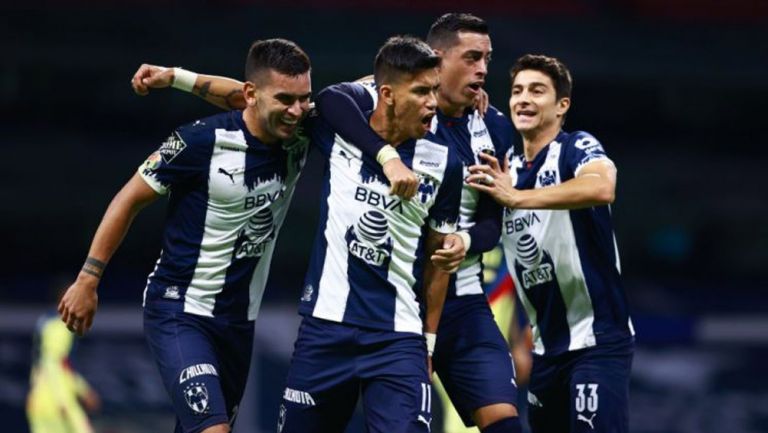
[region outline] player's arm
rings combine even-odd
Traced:
[[[315,102],[321,117],[347,141],[357,146],[366,154],[381,164],[382,169],[390,184],[390,193],[405,199],[410,199],[416,194],[419,183],[418,177],[402,162],[397,151],[371,128],[363,112],[373,108],[373,101],[366,91],[358,86],[353,86],[347,83],[342,83],[324,88],[317,96]]]
[[[207,102],[225,110],[242,109],[246,107],[243,91],[244,82],[225,77],[200,74],[179,68],[168,68],[156,65],[142,64],[131,79],[131,85],[137,94],[143,96],[148,94],[151,89],[165,88],[170,86],[193,94],[203,99]]]
[[[512,179],[509,172],[509,163],[506,159],[502,168],[495,157],[481,154],[480,157],[487,161],[488,165],[475,165],[470,168],[471,175],[467,178],[467,182],[473,187],[492,196],[498,203],[506,207],[522,209],[576,209],[611,204],[615,200],[616,169],[613,163],[607,159],[595,160],[584,165],[578,170],[574,178],[557,185],[541,188],[525,190],[515,189],[512,184]]]
[[[97,288],[102,274],[106,265],[122,241],[134,218],[142,208],[157,199],[159,195],[136,173],[114,198],[110,204],[93,238],[87,258],[83,267],[79,273],[75,282],[69,287],[59,303],[58,310],[62,320],[66,323],[69,330],[82,336],[91,326],[97,307]]]

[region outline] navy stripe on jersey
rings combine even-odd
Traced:
[[[270,145],[262,143],[248,132],[239,110],[202,119],[178,129],[160,149],[148,159],[140,170],[141,177],[160,194],[172,192],[164,231],[163,251],[154,271],[149,277],[145,297],[145,306],[156,306],[200,315],[253,320],[256,316],[265,285],[276,237],[284,218],[307,151],[306,142],[299,137]]]
[[[574,210],[542,210],[504,209],[503,239],[508,266],[518,289],[518,293],[533,327],[535,353],[549,356],[628,338],[633,334],[629,317],[627,304],[620,278],[618,259],[608,205]],[[604,160],[610,162],[599,142],[588,134],[581,132],[570,134],[561,132],[554,141],[543,148],[529,164],[520,154],[514,158],[513,165],[517,189],[542,188],[559,184],[575,177],[583,166],[593,161]]]

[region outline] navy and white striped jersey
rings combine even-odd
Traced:
[[[425,225],[440,233],[452,233],[456,228],[462,179],[461,165],[453,151],[430,134],[422,139],[406,141],[396,147],[402,160],[420,179],[417,196],[407,202],[389,194],[389,185],[378,163],[361,152],[357,146],[344,140],[323,119],[324,113],[333,107],[320,107],[321,117],[312,131],[313,146],[317,147],[327,160],[324,180],[320,222],[299,309],[302,314],[351,325],[398,332],[422,333],[420,302],[422,287],[417,286],[424,259],[423,239],[427,232]]]
[[[212,116],[178,128],[139,169],[140,176],[159,194],[170,195],[162,242],[162,251],[154,270],[149,276],[144,295],[145,307],[157,305],[202,316],[254,320],[258,312],[266,281],[276,238],[286,214],[294,188],[307,154],[307,141],[299,135],[289,143],[266,145],[250,134],[243,121],[241,111],[233,111]]]
[[[475,109],[468,109],[460,118],[445,116],[439,109],[431,124],[431,132],[446,145],[454,149],[463,166],[463,177],[468,176],[468,166],[484,162],[477,155],[482,152],[501,157],[505,156],[512,147],[512,142],[515,136],[511,121],[502,113],[491,105],[483,118]],[[447,296],[482,295],[482,253],[491,250],[498,244],[501,222],[502,208],[491,198],[466,184],[462,184],[459,229],[468,231],[472,242],[466,257],[455,274],[451,275]],[[325,110],[324,115],[333,116],[328,122],[347,129],[353,124],[367,125],[361,111],[372,110],[375,106],[376,95],[373,81],[367,81],[359,85],[340,84],[329,88],[333,93],[318,94],[317,102],[322,111],[326,100],[337,103],[333,110]],[[373,145],[382,138],[372,138],[361,130],[339,130],[339,134],[345,138],[357,142],[369,142]]]
[[[504,208],[502,236],[507,264],[532,327],[534,343],[534,353],[549,356],[629,338],[633,333],[626,298],[620,276],[620,262],[611,220],[610,207],[606,205],[574,210],[537,210]],[[559,184],[574,178],[585,164],[600,160],[610,161],[599,141],[586,132],[560,132],[556,139],[541,150],[533,161],[527,162],[522,154],[513,157],[511,169],[518,189],[542,188]]]
[[[503,158],[512,147],[512,140],[514,136],[514,130],[508,118],[491,105],[483,118],[476,110],[469,110],[461,117],[457,118],[446,116],[439,111],[432,123],[432,132],[449,146],[455,149],[463,165],[463,178],[469,175],[468,166],[485,163],[477,156],[481,153],[487,153]],[[482,253],[493,248],[498,242],[499,225],[502,211],[500,206],[490,197],[479,192],[467,184],[463,184],[460,211],[459,230],[469,231],[472,242],[470,250],[456,273],[451,276],[447,297],[484,294],[482,286]],[[472,230],[477,221],[490,222],[493,227],[482,232]]]

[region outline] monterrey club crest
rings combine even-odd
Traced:
[[[184,389],[184,394],[185,400],[190,408],[197,414],[203,414],[208,412],[209,406],[209,393],[204,383],[192,383]]]

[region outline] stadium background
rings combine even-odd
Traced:
[[[37,315],[54,305],[49,293],[76,276],[92,235],[112,195],[176,125],[214,113],[216,109],[188,95],[164,90],[143,98],[133,95],[128,80],[141,62],[178,65],[199,71],[241,78],[245,52],[253,39],[281,36],[297,41],[312,57],[314,89],[367,74],[378,46],[393,33],[424,35],[433,18],[446,11],[471,11],[489,20],[495,53],[486,87],[494,105],[507,112],[508,68],[517,56],[529,52],[558,56],[570,66],[575,78],[574,103],[565,128],[589,130],[601,140],[619,168],[618,198],[613,208],[625,279],[639,337],[632,382],[632,432],[768,432],[768,379],[761,361],[768,353],[768,326],[765,265],[768,261],[768,203],[765,183],[768,82],[768,3],[757,0],[716,1],[607,0],[487,1],[468,7],[460,1],[295,1],[289,6],[258,0],[196,1],[32,1],[0,5],[0,120],[3,157],[0,188],[2,263],[0,267],[0,414],[5,432],[26,432],[23,405],[28,381],[31,334]],[[94,420],[101,432],[170,431],[171,418],[166,396],[141,338],[140,303],[144,281],[157,256],[164,208],[160,202],[142,213],[107,271],[100,292],[101,307],[92,334],[82,340],[75,362],[102,395],[105,408]],[[295,309],[315,222],[321,165],[315,157],[305,172],[277,248],[263,313],[257,324],[256,357],[237,433],[274,431],[277,403],[298,320]]]

